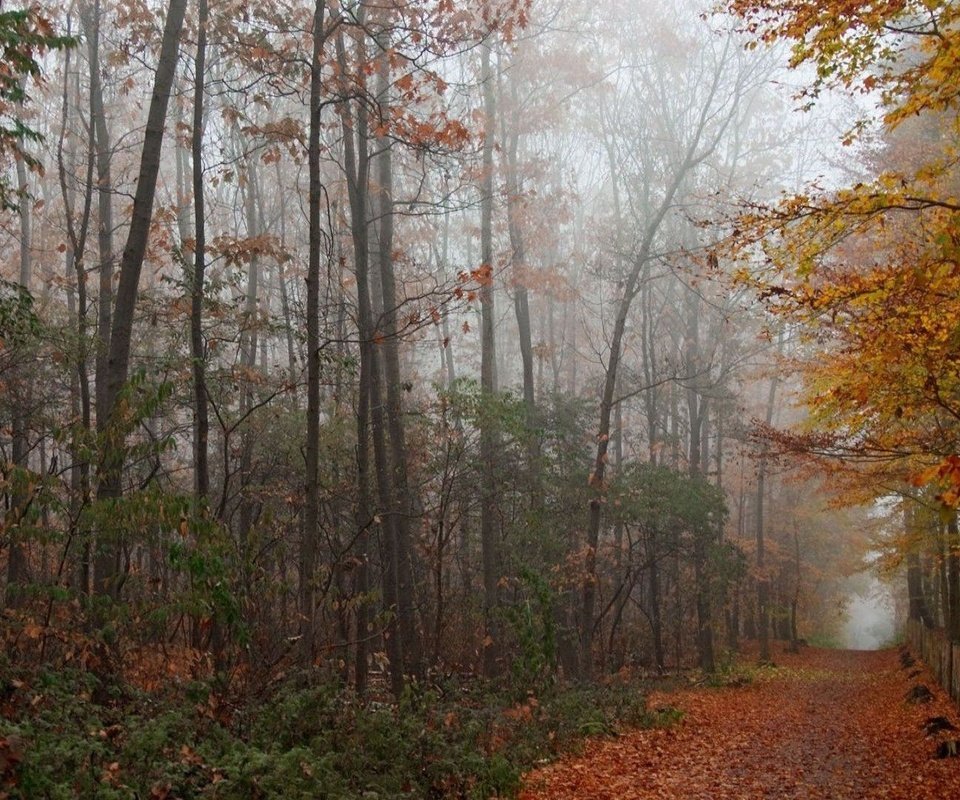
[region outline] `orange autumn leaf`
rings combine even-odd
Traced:
[[[803,648],[799,654],[776,653],[777,666],[756,671],[751,680],[733,681],[725,689],[704,686],[654,694],[647,698],[647,708],[667,721],[682,716],[678,722],[642,730],[620,731],[617,737],[591,740],[582,753],[526,774],[520,800],[640,800],[698,798],[717,800],[794,797],[851,800],[872,797],[894,800],[933,800],[960,795],[960,775],[954,759],[935,760],[938,739],[925,737],[922,723],[934,714],[957,720],[955,707],[927,670],[919,679],[934,695],[929,704],[910,704],[903,699],[914,681],[899,666],[896,651],[863,652]]]

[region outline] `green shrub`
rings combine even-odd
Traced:
[[[493,687],[483,683],[411,688],[399,704],[365,703],[334,685],[305,687],[292,681],[262,701],[237,709],[228,726],[211,720],[202,701],[210,687],[192,685],[151,696],[120,685],[111,695],[84,671],[40,672],[28,679],[16,676],[8,664],[0,664],[4,714],[0,721],[0,736],[15,744],[21,760],[7,776],[11,798],[118,800],[157,797],[184,800],[256,800],[273,798],[323,800],[479,800],[517,795],[522,773],[536,763],[577,746],[587,736],[614,735],[622,725],[670,725],[678,716],[671,710],[649,711],[636,686],[563,688],[552,686],[517,703],[515,686]]]

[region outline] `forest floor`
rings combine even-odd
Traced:
[[[650,695],[648,708],[673,707],[684,712],[681,721],[670,727],[626,732],[615,738],[590,741],[580,753],[528,774],[520,800],[564,800],[571,797],[595,800],[637,800],[656,797],[674,800],[711,800],[795,798],[826,800],[916,800],[960,798],[960,758],[936,758],[938,746],[960,737],[960,731],[946,731],[927,736],[924,724],[941,715],[960,728],[960,714],[926,669],[903,665],[897,649],[872,652],[804,648],[797,654],[775,652],[776,665],[750,671],[748,685],[698,686]],[[928,686],[933,695],[925,702],[908,702],[907,695],[918,685]]]

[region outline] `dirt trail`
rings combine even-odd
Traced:
[[[684,721],[668,729],[629,732],[617,738],[590,742],[582,754],[529,774],[520,800],[563,800],[570,797],[597,800],[638,800],[642,798],[669,798],[673,800],[703,800],[799,798],[806,800],[934,800],[960,800],[960,758],[934,759],[937,744],[950,734],[926,738],[922,725],[931,716],[944,715],[960,728],[960,715],[927,672],[911,679],[895,650],[877,652],[835,651],[804,648],[799,655],[775,653],[777,668],[761,671],[751,684],[740,688],[699,688],[651,696],[650,708],[667,705],[684,710]],[[935,692],[932,702],[916,705],[905,702],[906,692],[919,681]]]

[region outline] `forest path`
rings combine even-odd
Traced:
[[[914,668],[902,668],[897,650],[870,652],[803,648],[799,654],[775,653],[776,668],[762,669],[748,686],[716,688],[704,687],[652,694],[648,707],[672,706],[684,711],[684,719],[670,728],[630,731],[617,738],[591,741],[582,753],[528,774],[520,800],[637,800],[656,797],[674,800],[713,800],[795,798],[807,800],[916,800],[960,798],[960,759],[935,759],[936,745],[950,734],[925,737],[924,722],[941,714],[960,727],[960,716],[926,669],[917,676]],[[932,689],[932,701],[917,705],[905,702],[906,693],[919,682]]]

